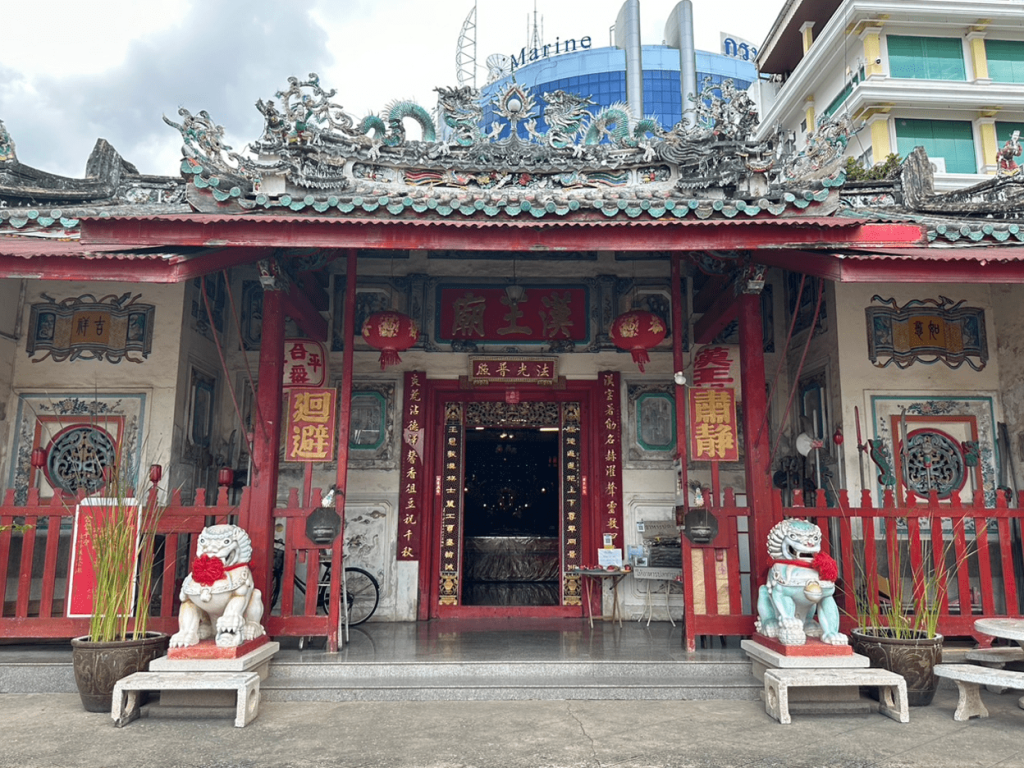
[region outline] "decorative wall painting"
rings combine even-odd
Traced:
[[[151,353],[155,313],[155,305],[138,303],[141,294],[126,293],[119,296],[105,296],[99,299],[90,293],[57,301],[43,294],[46,302],[31,305],[27,350],[30,356],[43,351],[42,357],[33,358],[33,362],[40,362],[48,358],[56,362],[83,360],[104,360],[115,364],[124,360],[140,364]]]
[[[912,300],[900,307],[893,298],[885,299],[875,294],[871,300],[886,306],[870,306],[865,309],[867,324],[868,355],[873,364],[883,369],[893,363],[902,370],[917,362],[931,364],[941,361],[954,370],[966,363],[977,372],[987,364],[988,356],[984,309],[979,307],[964,307],[964,301],[954,302],[948,298]]]

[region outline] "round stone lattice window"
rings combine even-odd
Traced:
[[[51,487],[74,495],[82,490],[92,494],[105,486],[104,468],[116,466],[116,444],[110,434],[101,428],[90,425],[75,425],[62,430],[55,435],[48,446],[45,473]]]
[[[919,496],[927,496],[930,490],[935,489],[939,498],[948,498],[953,492],[962,489],[966,479],[965,463],[962,448],[954,439],[941,431],[929,429],[921,429],[910,433],[907,438],[906,465],[903,469],[904,482],[907,488]]]

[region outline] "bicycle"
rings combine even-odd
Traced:
[[[365,622],[373,615],[379,603],[379,585],[376,579],[364,569],[348,565],[344,570],[343,588],[345,595],[345,607],[348,627],[356,626]],[[329,614],[328,598],[330,590],[331,560],[321,557],[317,588],[317,610]],[[279,600],[284,566],[285,553],[283,542],[275,541],[273,572],[273,587],[270,605],[272,610]],[[294,579],[295,586],[304,596],[306,593],[306,581],[295,574]]]

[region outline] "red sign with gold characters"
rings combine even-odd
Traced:
[[[695,353],[693,365],[693,374],[691,386],[695,388],[733,388],[739,401],[739,392],[735,390],[739,383],[740,376],[739,349],[738,345],[716,344],[702,346]]]
[[[397,559],[401,561],[419,560],[419,524],[425,502],[421,502],[424,470],[424,435],[423,428],[425,415],[422,411],[425,395],[425,373],[418,371],[405,372],[404,386],[405,400],[403,411],[402,430],[401,476],[399,502],[398,548]]]
[[[589,340],[587,288],[579,287],[520,284],[501,288],[482,286],[441,286],[438,290],[438,323],[437,336],[439,341],[466,340],[511,343],[540,343],[562,340],[581,342]]]
[[[733,388],[714,389],[710,388],[694,388],[689,391],[690,441],[690,451],[692,459],[700,461],[739,461],[739,454],[735,392]]]
[[[323,462],[335,460],[336,404],[336,390],[329,388],[296,388],[289,391],[287,404],[285,450],[285,462]]]
[[[473,384],[478,385],[494,383],[530,383],[544,385],[553,385],[557,382],[556,358],[516,357],[470,357],[470,379]]]
[[[324,344],[307,339],[285,339],[284,366],[284,376],[283,383],[284,387],[320,387],[325,383],[326,371],[326,357]]]
[[[623,497],[621,480],[622,456],[620,393],[620,378],[617,372],[600,372],[599,377],[602,395],[600,426],[598,433],[600,462],[597,482],[603,534],[611,537],[613,548],[623,548],[623,541],[620,535],[623,517],[622,507]]]

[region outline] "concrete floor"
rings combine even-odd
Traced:
[[[1018,693],[981,693],[991,717],[958,724],[952,718],[957,691],[943,686],[931,706],[911,709],[911,723],[902,725],[878,714],[794,716],[792,725],[782,726],[765,714],[762,702],[720,700],[648,701],[262,702],[258,719],[244,729],[233,728],[231,720],[186,713],[186,719],[154,714],[118,730],[108,715],[85,713],[75,693],[0,693],[0,768],[146,766],[230,768],[260,766],[371,766],[543,768],[547,766],[740,766],[752,768],[959,768],[1024,766],[1024,711],[1017,706]],[[316,650],[298,651],[294,640],[286,640],[281,660],[331,662],[378,660],[569,660],[576,658],[619,660],[696,660],[682,651],[680,630],[665,623],[588,627],[579,623],[525,626],[504,622],[431,622],[418,624],[370,624],[353,630],[350,644],[335,656]],[[64,644],[0,647],[0,662],[69,664],[70,652]],[[699,652],[708,660],[736,654],[736,649],[717,647]]]

